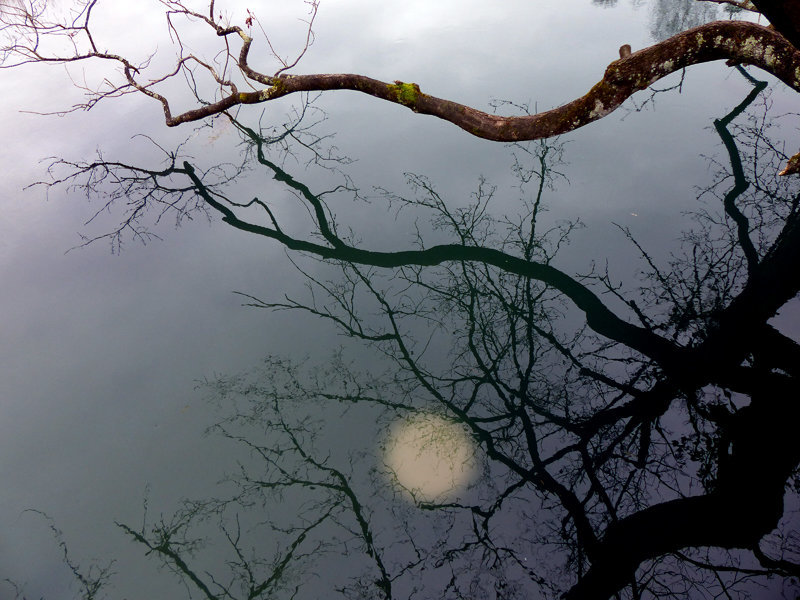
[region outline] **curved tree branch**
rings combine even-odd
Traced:
[[[514,141],[546,138],[574,130],[603,117],[619,107],[628,97],[666,76],[691,65],[725,59],[754,65],[776,76],[793,89],[800,91],[800,72],[795,68],[800,62],[800,51],[774,30],[753,23],[728,21],[710,23],[687,31],[611,63],[600,81],[584,96],[552,110],[528,116],[505,117],[486,113],[464,105],[423,93],[417,84],[400,82],[387,83],[358,74],[336,74],[282,75],[275,77],[260,76],[247,67],[247,56],[251,40],[247,37],[238,60],[249,78],[270,85],[262,90],[228,95],[217,102],[173,116],[170,111],[168,103],[164,103],[167,126],[175,126],[217,114],[238,104],[260,103],[301,91],[352,90],[406,106],[415,112],[431,115],[449,121],[476,136],[495,141]]]
[[[608,115],[636,92],[643,90],[660,79],[692,65],[719,60],[728,60],[730,64],[752,64],[772,74],[793,89],[800,91],[800,45],[790,31],[792,24],[775,29],[748,22],[720,21],[705,24],[633,53],[627,44],[620,47],[620,58],[607,67],[601,80],[583,96],[554,109],[533,115],[505,117],[484,112],[468,106],[423,93],[418,84],[399,81],[388,83],[358,74],[316,74],[296,75],[284,72],[291,66],[274,53],[283,66],[271,75],[255,71],[248,62],[254,39],[238,25],[223,24],[210,13],[206,15],[188,9],[179,1],[161,0],[168,9],[168,19],[175,13],[206,23],[217,36],[226,40],[225,63],[221,73],[192,54],[184,55],[179,37],[180,59],[173,70],[162,76],[140,81],[140,72],[147,64],[136,67],[124,57],[97,51],[91,34],[88,9],[82,23],[50,23],[25,10],[18,10],[0,22],[0,28],[12,41],[0,48],[1,69],[32,62],[66,63],[94,59],[109,60],[120,63],[126,81],[109,91],[91,91],[89,101],[72,109],[87,109],[103,98],[138,91],[158,101],[162,106],[167,126],[172,127],[210,117],[240,105],[261,103],[299,92],[338,90],[351,90],[405,106],[413,111],[446,120],[480,138],[504,142],[547,138],[572,131]],[[202,100],[200,106],[174,115],[170,99],[155,88],[180,72],[187,72],[190,60],[207,71],[219,86],[216,99]],[[74,48],[74,54],[44,55],[38,45],[42,36],[60,37],[69,36]],[[756,4],[769,19],[772,13],[795,15],[796,9],[779,8],[784,3],[763,1]],[[256,91],[242,91],[228,76],[229,64],[238,68],[247,86],[265,86]],[[231,35],[242,40],[238,54],[231,53],[227,40]],[[786,175],[800,171],[799,157],[781,172]],[[311,26],[317,3],[311,3],[313,7],[306,47],[311,43]],[[84,48],[80,50],[74,36],[85,36]],[[170,20],[170,29],[177,32]]]
[[[294,238],[279,230],[241,220],[233,211],[211,195],[189,162],[184,162],[182,172],[186,173],[205,202],[223,215],[222,220],[235,228],[276,240],[289,249],[311,253],[325,259],[345,261],[350,263],[388,268],[412,265],[431,266],[450,261],[478,262],[497,267],[507,272],[542,281],[563,293],[586,315],[587,324],[596,332],[610,339],[621,343],[655,360],[667,370],[685,371],[686,366],[679,347],[647,329],[628,323],[613,312],[588,288],[560,270],[550,265],[528,261],[493,248],[452,244],[443,244],[420,250],[408,250],[392,252],[370,251],[349,246],[339,239],[333,247]],[[271,166],[282,179],[289,176],[276,166]],[[324,230],[329,231],[327,225],[323,225]]]

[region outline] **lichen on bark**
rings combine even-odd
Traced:
[[[400,81],[395,81],[394,84],[389,84],[388,88],[399,103],[412,108],[421,94],[421,92],[419,85],[415,83],[407,83]]]

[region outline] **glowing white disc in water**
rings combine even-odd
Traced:
[[[424,414],[397,421],[391,429],[386,448],[386,464],[393,472],[398,483],[419,500],[430,501],[435,499],[440,500],[456,492],[468,483],[474,475],[476,463],[474,446],[472,440],[462,425],[433,414]]]

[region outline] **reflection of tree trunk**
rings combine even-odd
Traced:
[[[772,26],[791,42],[796,48],[800,48],[800,3],[795,0],[790,1],[780,0],[753,0],[753,3],[762,14],[768,19]]]
[[[188,162],[184,162],[183,170],[191,179],[198,192],[208,204],[223,215],[222,220],[235,228],[277,240],[288,248],[313,254],[325,259],[345,261],[354,264],[390,268],[413,265],[433,266],[448,262],[471,262],[494,266],[505,272],[519,275],[546,283],[561,292],[586,314],[587,324],[598,333],[638,351],[677,371],[687,370],[694,356],[687,356],[681,361],[678,346],[645,328],[628,323],[607,308],[595,293],[572,277],[550,265],[529,261],[493,248],[452,244],[443,244],[424,249],[390,252],[370,251],[348,245],[333,234],[318,199],[309,192],[306,197],[315,209],[321,232],[331,246],[293,238],[276,229],[266,227],[241,220],[233,211],[216,200]],[[295,181],[274,163],[267,163],[279,180],[286,182]]]
[[[506,498],[530,492],[551,500],[563,515],[558,540],[580,566],[591,565],[563,598],[604,600],[637,583],[636,570],[687,548],[707,548],[712,558],[719,549],[752,549],[761,564],[775,573],[791,573],[789,562],[759,555],[758,543],[782,519],[784,484],[800,460],[800,446],[792,439],[800,411],[800,345],[767,323],[800,289],[800,196],[767,193],[769,204],[755,207],[749,157],[727,129],[764,87],[741,71],[755,87],[741,103],[715,124],[731,162],[718,189],[721,218],[713,217],[714,231],[691,238],[701,257],[678,258],[667,275],[650,263],[657,276],[653,299],[641,307],[630,301],[640,325],[619,316],[587,280],[556,269],[537,237],[535,203],[523,252],[507,238],[498,243],[479,220],[456,218],[441,198],[412,201],[450,219],[457,242],[398,252],[369,251],[340,235],[325,199],[265,157],[267,139],[232,119],[267,172],[305,203],[317,235],[295,238],[283,229],[269,201],[236,202],[225,197],[212,176],[170,154],[168,168],[156,172],[111,162],[76,166],[78,173],[121,171],[126,191],[145,189],[140,209],[153,204],[151,185],[166,198],[175,193],[172,176],[188,176],[193,191],[229,225],[323,259],[342,262],[345,284],[342,288],[308,278],[333,299],[335,306],[287,302],[252,304],[278,310],[300,309],[333,321],[349,335],[375,346],[399,365],[403,377],[391,379],[390,391],[403,379],[402,404],[376,399],[390,394],[362,395],[355,378],[346,377],[339,392],[330,392],[335,380],[323,381],[324,392],[303,389],[293,375],[290,395],[413,410],[417,390],[468,426],[492,462],[509,474],[509,487],[491,505],[459,506],[487,531]],[[318,488],[347,495],[349,504],[333,493],[330,502],[356,519],[346,529],[358,537],[381,577],[371,582],[387,598],[398,571],[390,546],[375,543],[368,510],[348,488],[349,471],[335,471],[306,451],[301,440],[292,438],[294,451],[324,477],[300,476],[285,466],[282,448],[258,448],[279,476],[258,480],[262,490],[282,487]],[[650,488],[648,477],[664,467],[684,486],[698,483],[694,473],[682,473],[683,462],[655,440],[660,417],[677,404],[687,409],[700,451],[690,459],[700,467],[701,490],[691,497],[677,497],[660,479]],[[454,327],[464,350],[442,374],[432,374],[410,350],[414,328],[397,324],[414,314],[430,326],[430,315],[441,313],[443,305],[456,312],[456,320],[433,318],[437,328]],[[424,291],[425,302],[395,302],[375,282],[375,270],[359,270],[358,264],[382,268],[427,267],[449,263],[444,282],[423,276],[424,269],[408,269],[398,277]],[[564,342],[554,333],[548,296],[553,290],[585,314],[587,327],[615,343],[598,348],[593,335]],[[375,328],[357,315],[359,288],[374,296],[388,325]],[[750,406],[730,411],[710,397],[701,398],[706,386],[750,396]],[[558,586],[532,576],[511,549],[507,565],[516,560],[528,578],[551,590]],[[281,434],[291,438],[295,429],[285,424],[276,405],[273,416]],[[546,370],[565,362],[564,385]],[[473,545],[497,552],[489,533]],[[615,378],[620,357],[630,366],[623,381]],[[157,539],[129,532],[137,540],[157,549]],[[461,539],[451,555],[472,556]],[[722,250],[715,254],[716,230],[724,231]],[[291,560],[303,539],[289,547],[284,562]],[[776,219],[758,218],[758,211],[773,209]],[[625,296],[603,278],[599,279],[624,302]],[[561,432],[565,446],[549,448]],[[459,577],[482,562],[466,564]],[[675,575],[665,569],[660,576],[668,581]],[[162,551],[163,557],[181,567],[173,556]],[[426,569],[425,558],[412,567]],[[698,264],[709,272],[698,276]],[[425,510],[444,508],[430,503]]]
[[[746,109],[767,86],[767,82],[754,80],[740,64],[735,67],[754,87],[744,100],[723,118],[714,121],[715,128],[727,150],[735,185],[729,190],[724,199],[724,205],[725,211],[737,224],[739,244],[745,256],[748,266],[748,273],[751,277],[758,264],[759,257],[750,237],[750,224],[748,219],[739,209],[736,204],[737,199],[747,190],[750,184],[745,176],[740,155],[734,137],[728,129],[728,125]]]
[[[747,262],[747,280],[741,291],[716,317],[713,327],[707,328],[705,341],[680,358],[683,368],[669,374],[688,389],[705,380],[748,395],[751,403],[718,423],[719,436],[715,459],[717,470],[712,489],[705,495],[674,499],[642,510],[611,524],[600,541],[589,549],[591,569],[564,596],[565,600],[606,600],[635,580],[636,571],[644,562],[691,547],[752,549],[759,554],[758,542],[775,528],[783,515],[784,486],[800,460],[800,445],[796,441],[796,425],[800,420],[800,390],[796,379],[800,365],[800,345],[766,323],[779,309],[800,292],[800,276],[796,268],[800,254],[800,217],[792,210],[770,250],[761,258],[750,237],[750,222],[735,203],[749,186],[735,140],[726,127],[750,105],[767,84],[754,80],[739,66],[739,70],[754,87],[750,94],[724,118],[715,121],[715,127],[728,152],[734,184],[722,199],[725,212],[736,225],[736,241]]]
[[[783,499],[785,483],[800,460],[800,446],[796,439],[797,424],[800,420],[800,390],[794,382],[782,376],[767,375],[760,380],[761,392],[752,398],[752,404],[736,413],[723,431],[719,471],[715,490],[702,496],[677,499],[659,504],[633,514],[610,526],[606,534],[593,550],[592,566],[583,578],[563,596],[565,600],[605,600],[631,582],[638,567],[642,562],[689,547],[754,548],[761,538],[775,528],[783,514]]]
[[[751,369],[742,370],[739,366],[753,350],[759,352],[764,344],[760,341],[764,336],[775,337],[764,332],[766,322],[775,315],[777,311],[800,292],[800,273],[797,268],[800,257],[800,217],[794,215],[789,217],[777,241],[758,265],[742,291],[720,315],[717,329],[711,332],[705,343],[697,348],[698,358],[709,371],[709,376],[747,394],[757,391],[753,389]],[[787,347],[797,346],[787,338],[782,343]],[[743,373],[750,382],[742,378]]]

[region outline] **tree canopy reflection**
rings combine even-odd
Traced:
[[[185,581],[188,588],[208,598],[315,597],[325,588],[352,598],[460,597],[547,598],[683,597],[709,593],[733,594],[752,579],[799,576],[798,545],[784,506],[784,493],[797,494],[800,346],[768,322],[800,292],[798,186],[774,173],[789,158],[771,139],[761,106],[765,86],[739,67],[753,90],[714,125],[727,154],[682,240],[682,252],[666,258],[651,255],[645,242],[623,229],[643,260],[639,287],[618,285],[606,270],[571,276],[552,264],[580,222],[542,223],[547,197],[561,182],[562,146],[553,141],[516,145],[520,211],[499,217],[491,210],[496,189],[481,180],[469,205],[454,207],[424,175],[408,175],[408,195],[382,191],[387,202],[424,216],[446,243],[430,243],[421,232],[413,249],[370,251],[336,217],[328,198],[359,192],[348,177],[326,191],[313,190],[280,165],[290,137],[314,135],[303,126],[308,104],[282,134],[268,135],[227,116],[247,146],[247,163],[200,169],[176,151],[156,170],[106,161],[55,164],[55,182],[75,184],[112,201],[127,198],[129,215],[111,237],[148,235],[142,221],[148,210],[217,212],[229,226],[263,237],[336,269],[328,278],[297,263],[311,290],[307,298],[261,298],[243,294],[248,306],[298,312],[328,321],[381,358],[378,369],[338,353],[324,366],[268,357],[260,371],[208,381],[207,390],[233,412],[213,429],[247,448],[250,456],[229,479],[236,492],[220,498],[189,502],[175,516],[120,527]],[[432,412],[460,425],[479,448],[480,476],[457,497],[440,499],[416,495],[413,506],[399,500],[399,490],[385,483],[387,467],[378,448],[395,420]],[[281,198],[236,198],[228,184],[255,165],[281,185],[307,209],[307,229],[293,234],[281,219]],[[194,530],[210,519],[217,521],[229,558],[208,568],[194,565],[201,543]],[[346,165],[321,152],[313,137],[313,157],[340,171]]]

